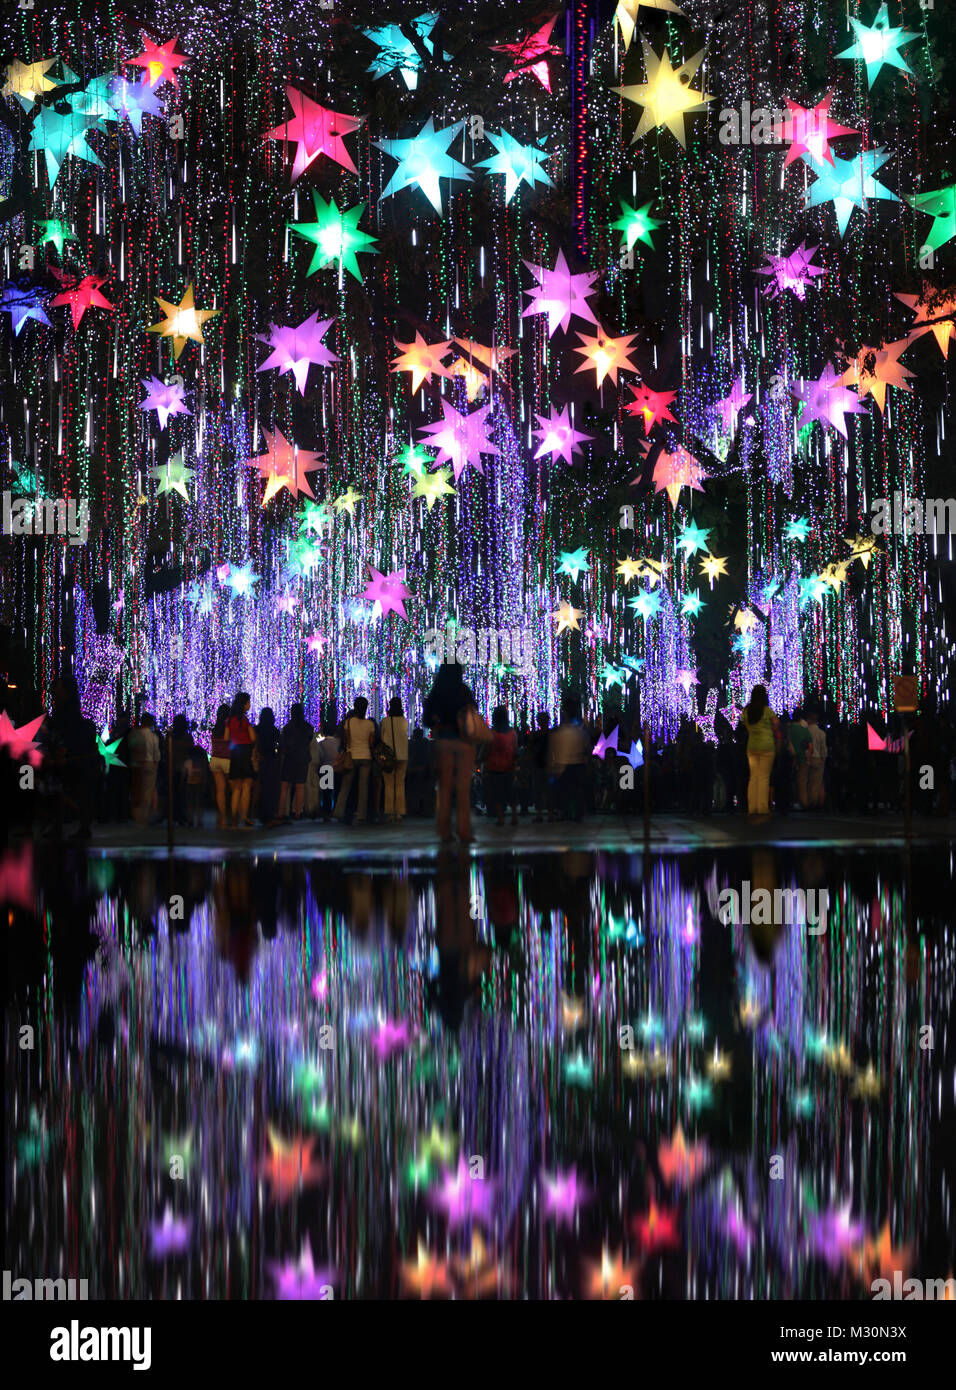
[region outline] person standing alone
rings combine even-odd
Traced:
[[[372,757],[371,752],[376,737],[376,727],[374,721],[367,718],[368,700],[357,696],[352,713],[346,719],[343,726],[343,747],[349,763],[345,770],[333,817],[340,822],[344,819],[355,774],[358,773],[358,798],[354,824],[361,824],[366,821],[368,808],[368,796]]]
[[[754,686],[748,705],[745,707],[741,724],[747,735],[747,756],[749,767],[748,800],[748,812],[752,815],[769,815],[769,796],[770,778],[775,756],[776,741],[780,737],[777,717],[770,707],[767,691],[763,684]]]

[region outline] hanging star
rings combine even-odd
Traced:
[[[141,135],[143,114],[149,114],[162,118],[164,114],[163,106],[150,85],[148,75],[144,74],[140,81],[131,83],[121,76],[115,76],[109,86],[109,103],[116,117],[120,119],[127,119],[137,137]]]
[[[559,326],[567,333],[572,315],[597,325],[597,320],[586,300],[595,292],[593,286],[599,275],[591,272],[574,273],[570,272],[563,250],[558,250],[553,270],[525,261],[526,266],[540,283],[527,293],[532,301],[523,311],[522,317],[540,314],[548,314],[549,338]]]
[[[733,384],[729,395],[717,401],[716,408],[721,420],[721,429],[726,434],[732,435],[736,432],[738,418],[745,408],[753,398],[752,393],[744,392],[742,379],[738,378]]]
[[[450,1230],[467,1223],[477,1222],[489,1229],[493,1223],[493,1205],[497,1185],[493,1180],[480,1177],[473,1177],[464,1156],[460,1155],[456,1171],[445,1170],[436,1190],[431,1195],[432,1204],[445,1213]]]
[[[325,1178],[325,1167],[314,1158],[313,1150],[315,1141],[311,1139],[296,1139],[286,1142],[269,1125],[268,1130],[269,1154],[262,1166],[262,1171],[271,1189],[271,1197],[273,1201],[283,1204],[303,1189],[317,1184]]]
[[[813,1254],[822,1258],[832,1270],[837,1270],[844,1264],[856,1264],[863,1250],[863,1225],[850,1220],[850,1201],[844,1205],[819,1214],[812,1212],[808,1214],[806,1237],[808,1248]]]
[[[932,331],[943,357],[948,359],[949,341],[956,337],[956,285],[944,291],[937,291],[925,281],[921,296],[898,293],[894,296],[916,313],[909,335],[912,339]]]
[[[569,412],[570,408],[566,406],[559,411],[552,410],[548,416],[535,413],[540,427],[531,432],[541,441],[533,457],[537,459],[546,454],[564,459],[569,464],[573,463],[573,455],[581,452],[580,443],[593,441],[593,437],[581,431],[576,431],[570,423]]]
[[[566,1084],[588,1090],[593,1084],[593,1063],[579,1047],[576,1052],[564,1058],[562,1070]]]
[[[255,587],[259,581],[260,577],[252,572],[252,561],[248,560],[240,569],[232,569],[224,582],[232,589],[234,597],[255,597]]]
[[[692,1185],[702,1173],[710,1161],[706,1143],[698,1143],[687,1144],[682,1127],[678,1124],[670,1141],[661,1141],[658,1148],[657,1162],[662,1178],[669,1186],[678,1185]]]
[[[669,561],[657,560],[651,557],[641,557],[639,562],[641,567],[638,572],[638,577],[647,578],[652,589],[665,578],[671,566]]]
[[[426,502],[428,512],[430,513],[435,502],[443,495],[455,495],[454,489],[449,483],[450,471],[446,468],[441,468],[437,471],[419,476],[413,483],[412,493],[415,498],[423,498]]]
[[[811,601],[820,606],[827,589],[825,581],[817,575],[811,575],[805,579],[801,579],[798,587],[799,591],[798,597],[799,607],[803,608]]]
[[[434,209],[442,215],[440,179],[471,181],[473,176],[467,166],[448,154],[447,147],[461,132],[465,123],[460,121],[436,132],[431,115],[417,136],[406,139],[391,139],[373,142],[382,151],[398,162],[398,166],[379,198],[379,202],[396,193],[413,186],[420,188]]]
[[[820,573],[820,579],[837,594],[846,580],[849,561],[828,564]]]
[[[358,172],[343,138],[353,133],[363,125],[362,119],[328,109],[287,84],[286,95],[293,112],[293,118],[266,132],[262,139],[296,144],[296,149],[290,179],[295,182],[322,154],[353,174]]]
[[[726,557],[715,557],[709,554],[701,559],[701,572],[707,575],[711,587],[712,589],[716,578],[727,575]]]
[[[756,626],[758,620],[756,615],[751,610],[745,609],[741,609],[734,615],[734,626],[736,630],[742,633],[747,633]]]
[[[190,1242],[191,1222],[189,1218],[175,1218],[170,1207],[167,1205],[161,1222],[150,1223],[150,1259],[161,1260],[170,1255],[181,1253],[188,1248]]]
[[[583,611],[575,608],[567,601],[563,601],[551,615],[557,624],[557,635],[566,630],[580,631],[579,619],[583,616]]]
[[[854,358],[848,357],[844,359],[850,364],[839,380],[848,386],[856,387],[860,398],[871,393],[880,412],[884,414],[887,387],[891,385],[906,392],[912,390],[906,383],[906,378],[912,378],[915,374],[898,361],[900,355],[910,344],[909,338],[892,343],[886,343],[879,347],[862,347]]]
[[[118,119],[116,111],[110,99],[109,84],[113,79],[113,73],[105,73],[85,81],[83,89],[70,94],[67,99],[76,112],[91,116],[106,123],[116,123]],[[62,85],[72,85],[84,81],[64,63]]]
[[[585,1282],[587,1298],[608,1301],[623,1299],[625,1295],[632,1296],[638,1277],[638,1265],[624,1265],[621,1250],[612,1256],[607,1247],[603,1245],[600,1261],[587,1261],[587,1269]]]
[[[619,731],[619,727],[617,727],[606,737],[602,731],[592,751],[592,756],[599,757],[603,762],[608,751],[619,754],[618,743]]]
[[[147,37],[144,41],[144,52],[136,57],[124,61],[129,64],[144,68],[149,84],[153,88],[169,81],[174,87],[178,85],[176,70],[189,60],[189,56],[173,52],[178,39],[174,38],[159,47]]]
[[[784,538],[791,540],[802,541],[806,540],[809,534],[811,524],[808,518],[790,519],[786,525],[784,532]]]
[[[762,293],[772,299],[787,291],[792,292],[798,300],[803,301],[808,288],[812,288],[814,280],[827,273],[824,269],[813,264],[812,259],[818,248],[809,246],[803,241],[789,256],[765,255],[766,265],[756,269],[757,274],[772,277],[772,281],[763,288]]]
[[[616,573],[624,577],[626,583],[631,582],[635,578],[644,577],[644,567],[643,562],[639,559],[635,558],[622,560],[616,567]]]
[[[383,616],[391,610],[404,619],[408,617],[403,601],[412,597],[411,592],[405,584],[406,568],[385,574],[379,572],[372,565],[366,564],[370,574],[370,580],[363,592],[362,597],[380,606],[379,610]]]
[[[419,433],[429,436],[429,447],[438,447],[439,453],[431,465],[433,470],[446,461],[452,463],[456,484],[469,464],[483,474],[482,454],[498,455],[500,451],[488,438],[486,422],[491,406],[487,405],[467,414],[462,414],[448,402],[442,401],[443,420],[424,426]]]
[[[442,360],[451,350],[451,340],[446,340],[432,345],[426,343],[420,332],[416,330],[414,343],[405,343],[393,338],[396,346],[403,351],[391,363],[390,370],[394,372],[407,371],[412,375],[411,388],[414,395],[424,383],[430,384],[433,374],[447,378],[451,375]]]
[[[675,547],[683,550],[685,557],[689,557],[699,551],[707,549],[707,539],[711,533],[711,528],[700,529],[692,519],[684,526],[675,543]]]
[[[488,388],[493,374],[500,371],[501,365],[515,355],[517,349],[505,347],[487,347],[473,340],[457,337],[452,340],[455,348],[464,355],[453,361],[449,368],[449,377],[464,379],[468,403],[473,403],[484,389]]]
[[[661,1210],[652,1199],[647,1215],[637,1215],[632,1227],[640,1245],[651,1255],[665,1250],[679,1248],[680,1240],[677,1213],[675,1209]]]
[[[292,232],[313,244],[315,248],[306,275],[310,276],[319,270],[334,264],[339,265],[339,276],[345,270],[360,283],[364,283],[357,258],[358,254],[378,254],[373,245],[378,238],[358,228],[358,223],[367,206],[363,203],[341,211],[333,198],[327,202],[313,191],[316,221],[312,223],[292,222],[287,224]]]
[[[80,278],[60,272],[54,267],[49,267],[50,271],[65,288],[50,301],[51,308],[69,304],[74,328],[78,329],[87,309],[91,307],[101,307],[111,310],[115,307],[99,292],[101,286],[106,283],[108,276],[87,275]]]
[[[682,599],[681,604],[681,609],[682,615],[693,617],[697,616],[703,606],[706,606],[705,602],[701,600],[699,593],[696,592],[685,595]]]
[[[399,24],[390,24],[361,31],[379,50],[366,70],[378,80],[394,71],[400,74],[407,89],[413,91],[417,89],[418,79],[423,63],[422,52]],[[418,38],[422,49],[431,57],[436,56],[431,34],[440,16],[437,12],[422,14],[407,22],[405,27],[414,31]],[[450,54],[441,52],[442,61],[449,61]]]
[[[262,505],[263,509],[278,491],[285,487],[296,499],[301,488],[310,498],[315,498],[307,479],[306,474],[325,467],[319,453],[297,448],[296,444],[290,444],[277,428],[273,434],[263,427],[262,432],[266,440],[267,454],[243,461],[245,466],[259,469],[261,476],[267,479]]]
[[[642,4],[644,8],[670,12],[685,18],[683,11],[671,0],[619,0],[614,15],[614,22],[620,31],[625,53],[629,50],[638,20],[638,11]]]
[[[32,126],[28,148],[33,151],[43,149],[51,191],[55,185],[63,162],[68,155],[94,165],[100,165],[101,161],[87,142],[87,134],[92,129],[102,128],[98,118],[70,109],[63,113],[50,106],[40,107]]]
[[[676,508],[680,490],[685,487],[699,491],[703,491],[701,484],[707,477],[698,461],[681,445],[672,452],[662,451],[655,463],[652,476],[656,492],[666,491],[673,507]]]
[[[551,80],[548,57],[561,55],[563,50],[549,41],[557,18],[556,14],[548,19],[536,30],[530,32],[516,43],[491,45],[491,51],[511,54],[513,65],[503,80],[506,85],[524,74],[530,74],[546,91],[551,92]]]
[[[623,215],[611,224],[609,229],[619,231],[622,235],[622,243],[630,252],[638,240],[653,249],[652,232],[665,224],[661,221],[654,219],[649,212],[654,200],[650,200],[639,209],[632,206],[623,199],[618,199]]]
[[[629,672],[625,666],[617,666],[611,663],[605,663],[599,672],[599,678],[603,681],[605,690],[609,690],[613,685],[623,691],[625,682],[629,677]]]
[[[221,311],[217,309],[205,310],[196,309],[194,303],[194,290],[192,284],[188,284],[180,304],[168,302],[159,296],[154,297],[165,317],[163,322],[148,327],[146,331],[158,333],[161,337],[173,339],[174,359],[178,360],[187,342],[191,340],[203,344],[202,324],[208,319],[218,315]]]
[[[272,350],[268,358],[256,369],[261,372],[277,366],[281,375],[291,371],[295,379],[299,393],[304,395],[310,364],[325,367],[342,360],[321,342],[324,336],[336,319],[319,320],[317,311],[296,326],[271,324],[269,336],[256,335],[259,341],[266,343]]]
[[[16,98],[26,110],[33,105],[37,98],[47,92],[55,89],[58,83],[46,76],[47,71],[57,62],[57,57],[26,64],[16,59],[6,68],[4,85],[0,90],[0,95]]]
[[[645,432],[649,434],[654,425],[667,421],[676,422],[668,407],[676,397],[676,391],[654,391],[643,383],[638,386],[629,386],[634,398],[625,407],[626,414],[643,419]]]
[[[111,767],[125,767],[126,765],[117,755],[116,751],[122,741],[122,737],[110,742],[108,726],[104,726],[102,733],[97,734],[96,740],[97,750],[104,762],[107,770]]]
[[[652,588],[643,591],[636,597],[628,600],[628,606],[639,613],[646,622],[652,617],[657,616],[661,607],[661,592]]]
[[[326,1300],[338,1279],[335,1271],[329,1268],[317,1269],[314,1263],[310,1240],[306,1237],[298,1262],[289,1260],[284,1263],[267,1261],[270,1274],[276,1286],[275,1296],[278,1301],[313,1301]]]
[[[16,729],[6,711],[0,711],[0,751],[6,751],[9,758],[15,762],[21,762],[25,759],[33,768],[39,768],[42,761],[42,752],[33,740],[44,722],[46,715],[41,715]]]
[[[956,181],[947,187],[914,195],[906,195],[905,200],[917,211],[933,218],[933,224],[922,248],[934,251],[956,236]]]
[[[715,98],[694,90],[691,85],[704,57],[704,49],[676,69],[672,67],[667,49],[659,58],[649,43],[642,37],[642,43],[647,79],[645,83],[612,88],[614,92],[644,108],[641,119],[631,143],[636,143],[648,132],[666,125],[686,150],[685,116],[689,114],[706,110],[706,105]]]
[[[631,767],[635,771],[644,764],[643,742],[640,739],[631,743],[629,751],[623,755]]]
[[[568,574],[576,583],[581,571],[588,569],[588,561],[589,551],[583,547],[572,551],[560,551],[557,557],[559,561],[558,574]]]
[[[324,502],[318,503],[313,501],[305,502],[304,507],[298,518],[298,529],[300,534],[306,536],[316,534],[321,536],[332,527],[334,519],[328,504]]]
[[[170,416],[181,414],[191,415],[192,413],[185,404],[185,388],[178,380],[167,384],[154,376],[148,378],[141,379],[141,383],[148,394],[138,407],[142,410],[156,410],[158,414],[160,429],[164,430],[167,426]]]
[[[809,425],[815,420],[838,431],[845,440],[848,436],[844,415],[866,413],[856,394],[842,384],[842,379],[828,364],[819,379],[813,380],[800,379],[796,387],[791,387],[791,393],[801,404],[797,419],[798,428]]]
[[[552,1175],[542,1169],[540,1176],[541,1191],[545,1217],[553,1218],[557,1225],[572,1225],[579,1206],[591,1200],[588,1189],[578,1176],[576,1169],[572,1168]]]
[[[421,1240],[418,1240],[416,1261],[403,1261],[401,1267],[402,1286],[418,1294],[422,1299],[430,1298],[436,1293],[440,1295],[453,1292],[447,1262],[438,1260],[434,1257]]]
[[[860,134],[856,130],[842,126],[829,119],[829,109],[834,94],[830,93],[812,109],[805,109],[786,98],[788,116],[784,123],[783,138],[789,145],[785,159],[785,168],[805,154],[816,164],[833,163],[833,156],[828,141],[842,136]]]
[[[309,653],[322,656],[329,639],[324,634],[317,632],[313,632],[306,637],[306,646]]]
[[[334,499],[332,504],[337,513],[347,512],[350,517],[354,517],[354,509],[357,501],[362,500],[363,494],[359,494],[349,487],[346,492]]]
[[[403,474],[407,476],[420,477],[424,474],[425,468],[432,460],[432,456],[419,444],[410,443],[397,455],[397,460],[403,464]]]
[[[11,281],[4,285],[0,299],[0,312],[10,313],[14,335],[18,337],[27,320],[32,319],[47,326],[52,326],[43,306],[42,292],[38,288],[31,286],[23,290]]]
[[[873,535],[859,535],[844,538],[844,544],[850,547],[851,553],[850,560],[859,559],[866,571],[875,551],[876,539]]]
[[[185,465],[182,450],[171,457],[166,465],[156,465],[150,469],[150,476],[157,481],[157,496],[175,491],[187,502],[191,501],[186,485],[192,481],[192,470]]]
[[[37,224],[40,231],[36,241],[41,245],[52,242],[56,249],[58,255],[62,257],[64,243],[68,241],[77,241],[76,235],[66,223],[57,219],[42,219]]]
[[[553,156],[542,149],[540,145],[523,145],[504,129],[497,135],[488,129],[485,136],[495,147],[496,153],[487,159],[478,161],[475,167],[486,168],[492,173],[504,174],[506,179],[505,192],[506,206],[523,182],[533,189],[537,182],[549,187],[555,186],[542,165]]]
[[[917,33],[889,25],[887,4],[882,3],[872,26],[867,26],[851,15],[848,20],[855,34],[855,40],[850,47],[835,55],[839,59],[853,61],[860,60],[865,64],[867,77],[868,89],[871,89],[883,66],[888,65],[910,75],[914,75],[899,50],[919,37]]]
[[[699,683],[696,669],[679,669],[675,671],[675,680],[681,687],[684,691],[685,695],[689,695],[692,687]]]
[[[585,358],[584,362],[576,368],[576,372],[594,370],[598,388],[601,384],[609,374],[614,385],[618,384],[618,371],[623,370],[638,372],[638,367],[631,361],[628,350],[638,334],[623,335],[617,338],[607,337],[598,324],[598,336],[592,337],[578,332],[580,344],[573,349]]]
[[[866,150],[851,158],[834,157],[832,167],[804,158],[818,177],[805,193],[805,206],[816,207],[828,202],[833,203],[841,239],[845,234],[854,208],[866,211],[866,199],[899,201],[898,196],[874,178],[875,173],[894,156],[879,147],[871,150]]]

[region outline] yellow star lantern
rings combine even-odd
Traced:
[[[217,309],[203,310],[195,308],[193,286],[189,283],[181,301],[178,305],[155,296],[157,302],[166,317],[162,323],[150,326],[146,331],[159,333],[163,337],[172,338],[174,347],[174,358],[178,360],[187,341],[191,340],[203,344],[202,324],[208,319],[218,315],[221,311]]]
[[[851,552],[850,560],[859,559],[863,565],[864,569],[867,569],[875,551],[876,539],[873,535],[859,535],[844,538],[844,544],[850,548]]]
[[[862,347],[855,358],[847,357],[848,369],[841,377],[841,382],[849,386],[856,387],[859,396],[872,395],[882,415],[885,410],[886,392],[888,384],[906,391],[912,390],[906,383],[906,378],[912,378],[915,374],[898,361],[901,352],[911,345],[909,338],[885,344],[880,347]]]
[[[669,1059],[666,1053],[656,1049],[650,1053],[645,1053],[634,1050],[629,1050],[624,1053],[622,1061],[622,1068],[627,1076],[648,1076],[655,1078],[665,1076],[669,1070]]]
[[[894,296],[912,310],[916,314],[909,335],[911,340],[932,331],[943,357],[948,359],[949,341],[956,337],[956,285],[944,291],[937,291],[925,282],[921,296],[899,293]]]
[[[638,372],[638,366],[631,361],[627,351],[638,334],[625,335],[618,338],[607,337],[600,329],[597,337],[590,337],[579,332],[580,345],[573,349],[587,359],[575,369],[577,373],[593,369],[596,375],[596,383],[599,388],[609,374],[614,385],[618,385],[618,370],[627,370]]]
[[[302,449],[287,440],[277,428],[273,434],[263,428],[268,450],[265,454],[245,461],[246,466],[256,468],[267,481],[262,506],[266,507],[274,495],[284,487],[297,499],[300,490],[310,497],[315,498],[306,475],[325,466],[319,453]]]
[[[663,10],[684,17],[683,12],[670,0],[619,0],[614,16],[614,20],[620,31],[626,53],[633,39],[638,17],[638,11],[642,4],[645,9]]]
[[[338,513],[346,512],[353,518],[356,501],[362,500],[363,495],[356,492],[350,487],[346,491],[338,497],[334,499],[332,505]]]
[[[706,104],[715,99],[691,88],[691,83],[699,68],[704,56],[704,49],[678,68],[672,67],[667,50],[659,58],[649,43],[642,38],[647,80],[644,84],[631,84],[611,89],[616,93],[644,108],[641,119],[631,143],[635,143],[650,131],[666,125],[686,149],[685,114],[706,110]]]
[[[488,348],[474,341],[455,337],[453,341],[458,348],[467,354],[467,358],[458,358],[449,366],[448,373],[451,377],[464,378],[468,402],[473,403],[484,390],[490,386],[491,375],[500,369],[501,364],[516,353],[516,349],[508,348]],[[476,361],[482,365],[477,367]]]
[[[737,630],[742,633],[747,633],[755,626],[758,620],[755,614],[749,610],[742,610],[737,612],[734,618],[734,625]]]
[[[847,578],[848,561],[828,564],[820,573],[819,578],[837,594]]]
[[[557,635],[566,630],[580,630],[579,620],[583,615],[583,610],[576,609],[567,600],[559,605],[558,609],[552,612],[551,616],[557,623]]]
[[[616,566],[616,573],[623,576],[627,584],[634,579],[642,576],[644,569],[643,562],[639,559],[625,559]]]
[[[875,1070],[871,1060],[864,1071],[857,1073],[854,1079],[852,1093],[855,1098],[875,1098],[879,1096],[882,1088],[882,1084],[878,1075]]]
[[[443,1295],[452,1291],[447,1263],[436,1258],[419,1239],[417,1251],[417,1259],[404,1261],[401,1266],[401,1281],[406,1290],[417,1294],[423,1298],[430,1298],[433,1294]]]
[[[716,578],[727,575],[726,557],[717,557],[708,555],[701,558],[701,572],[706,574],[712,589]]]
[[[715,1047],[714,1054],[707,1062],[706,1068],[711,1080],[718,1081],[728,1079],[731,1074],[732,1064],[728,1055],[720,1051],[719,1047]]]
[[[433,373],[447,378],[450,374],[443,364],[441,359],[449,354],[451,341],[445,341],[432,345],[427,344],[420,333],[416,330],[414,343],[404,343],[395,339],[395,345],[403,351],[391,364],[391,371],[409,371],[412,375],[412,392],[416,393],[424,382],[430,383]]]
[[[426,502],[428,512],[430,513],[435,502],[443,495],[449,494],[455,496],[455,491],[449,482],[450,472],[449,468],[441,468],[434,472],[420,475],[414,480],[412,492],[415,498],[423,498]]]
[[[23,103],[32,103],[40,95],[55,88],[58,84],[45,76],[48,69],[56,63],[56,57],[27,64],[15,59],[6,70],[4,85],[0,91],[3,96],[17,97]]]
[[[600,1262],[590,1261],[587,1280],[588,1290],[587,1296],[592,1299],[613,1300],[621,1299],[627,1289],[632,1295],[637,1276],[637,1265],[624,1265],[621,1250],[613,1256],[605,1245],[602,1250]]]

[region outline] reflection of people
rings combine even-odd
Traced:
[[[475,918],[472,914],[472,904],[470,862],[466,855],[456,856],[450,851],[442,851],[438,861],[436,876],[436,927],[439,970],[433,989],[439,1011],[446,1025],[457,1030],[463,1019],[466,1005],[479,989],[481,976],[491,962],[492,952],[488,946],[477,941]]]
[[[450,840],[451,796],[454,787],[457,804],[457,828],[459,839],[466,843],[472,840],[471,825],[470,788],[475,756],[475,746],[462,737],[458,721],[464,711],[474,704],[474,697],[464,682],[462,666],[447,662],[440,666],[424,706],[424,723],[433,730],[438,770],[437,822],[439,836],[444,841]]]
[[[775,753],[776,742],[779,737],[779,726],[776,715],[770,707],[766,686],[759,684],[753,688],[750,700],[745,708],[741,724],[747,735],[747,755],[750,772],[748,787],[748,810],[750,814],[769,814],[770,779]]]

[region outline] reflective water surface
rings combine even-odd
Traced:
[[[88,1278],[90,1298],[869,1298],[875,1277],[947,1278],[953,1263],[953,1185],[956,1166],[954,872],[949,849],[903,855],[767,849],[655,855],[570,852],[337,864],[251,856],[135,859],[43,854],[26,846],[0,856],[0,895],[8,921],[5,1010],[7,1267],[17,1276]],[[777,924],[761,920],[776,888],[806,893],[776,900]],[[726,911],[728,887],[743,906]]]

